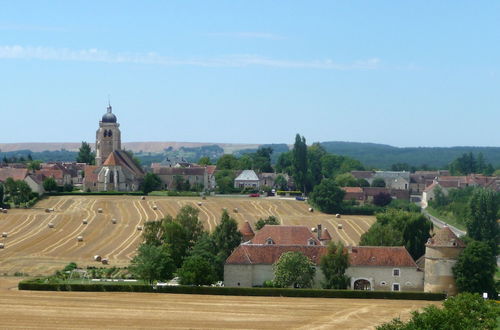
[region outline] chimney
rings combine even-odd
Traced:
[[[317,234],[318,240],[321,240],[322,229],[322,225],[320,224],[318,224],[317,227]]]

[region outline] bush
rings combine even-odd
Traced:
[[[286,196],[284,195],[289,194],[291,196],[301,196],[302,194],[302,192],[300,191],[284,191],[280,190],[275,193],[280,196]]]
[[[148,285],[129,284],[123,283],[114,284],[106,283],[78,284],[54,283],[45,283],[45,279],[34,279],[30,280],[21,281],[18,286],[19,290],[56,291],[82,291],[95,292],[106,291],[110,292],[114,291],[119,292],[151,292],[166,293],[189,294],[223,295],[234,296],[266,296],[336,298],[378,299],[428,300],[433,301],[440,301],[444,299],[446,295],[439,293],[409,292],[375,291],[334,290],[312,289],[265,288],[220,287],[192,286],[166,286],[156,287]]]

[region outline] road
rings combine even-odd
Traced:
[[[428,217],[433,223],[435,225],[439,228],[441,228],[446,225],[447,226],[459,237],[461,236],[465,236],[466,234],[466,232],[459,229],[451,225],[450,225],[436,217],[430,214],[424,209],[422,209],[422,213]]]

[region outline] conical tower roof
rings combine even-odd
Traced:
[[[457,247],[464,248],[465,244],[458,238],[448,226],[444,226],[444,227],[438,230],[433,237],[429,238],[425,246],[434,247]]]

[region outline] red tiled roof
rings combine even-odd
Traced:
[[[252,239],[255,235],[255,234],[248,221],[245,221],[244,223],[239,230],[243,236],[244,241],[247,241]]]
[[[349,261],[351,266],[376,266],[399,267],[417,267],[416,263],[408,252],[405,247],[382,247],[362,246],[360,247],[352,247],[352,251],[349,252]]]
[[[296,252],[300,252],[306,256],[316,264],[319,264],[321,257],[327,253],[327,247],[319,245],[315,246],[300,245],[264,245],[242,244],[232,252],[226,261],[226,264],[274,264],[280,257],[284,253],[292,251]]]
[[[448,226],[444,226],[444,227],[438,230],[433,237],[429,238],[425,246],[438,247],[459,247],[464,248],[465,244],[458,238]]]
[[[135,175],[142,176],[144,173],[140,167],[136,165],[134,161],[130,157],[127,153],[120,150],[115,150],[110,154],[103,164],[103,166],[121,166],[126,168],[135,174]]]
[[[25,168],[0,168],[0,182],[4,182],[6,179],[10,177],[15,180],[24,180],[28,173],[28,170]]]
[[[327,228],[324,228],[321,234],[320,240],[325,241],[323,240],[330,241],[332,240],[332,238]]]
[[[114,152],[110,154],[103,164],[103,166],[116,166],[120,165]]]
[[[87,165],[84,169],[84,179],[87,184],[91,182],[97,182],[98,180],[98,175],[97,171],[100,167],[99,166]]]
[[[320,244],[319,240],[315,236],[308,227],[304,226],[293,226],[271,225],[266,225],[257,232],[251,242],[253,244],[266,244],[267,238],[272,238],[272,239],[276,245],[308,245],[308,240],[312,238],[316,244]]]
[[[208,165],[207,167],[206,165],[206,170],[207,174],[211,175],[214,174],[216,169],[216,165]]]
[[[343,190],[347,193],[363,193],[363,189],[360,187],[342,187]]]
[[[42,175],[46,177],[50,177],[56,179],[62,180],[64,177],[64,171],[60,169],[52,167],[50,168],[43,168],[34,172],[37,174]]]

